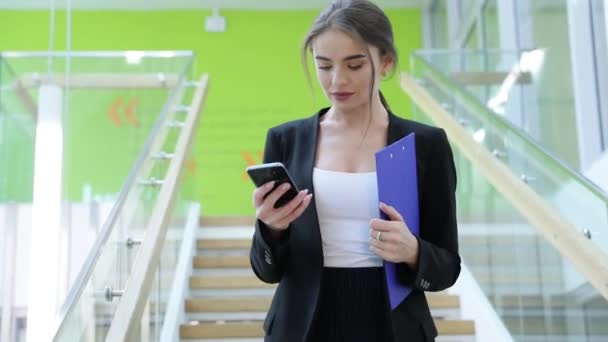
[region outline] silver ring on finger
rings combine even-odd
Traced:
[[[376,239],[379,241],[382,241],[381,234],[383,232],[379,231],[378,231],[376,235]]]

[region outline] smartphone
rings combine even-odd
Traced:
[[[250,166],[246,170],[247,173],[257,187],[263,186],[266,182],[275,181],[275,184],[271,192],[275,190],[279,186],[284,183],[288,183],[291,185],[290,189],[275,202],[274,208],[279,208],[286,204],[298,195],[299,191],[283,164],[279,162],[272,163],[268,163]]]

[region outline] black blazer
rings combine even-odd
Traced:
[[[416,273],[404,264],[398,265],[398,275],[401,281],[415,290],[391,313],[394,341],[432,341],[438,335],[423,291],[441,291],[453,285],[460,272],[460,260],[458,249],[455,194],[456,176],[452,153],[444,131],[440,129],[403,119],[389,113],[388,145],[413,132],[416,134],[416,145],[420,222],[419,253],[418,268]],[[257,221],[250,254],[252,268],[258,278],[267,283],[279,283],[264,323],[265,341],[286,342],[304,342],[309,331],[319,296],[323,259],[322,245],[319,224],[313,195],[311,203],[301,216],[293,222],[280,240],[273,240],[263,222]],[[312,117],[283,124],[268,130],[263,162],[283,162],[299,189],[314,191],[312,179],[320,117],[328,111],[327,107]]]

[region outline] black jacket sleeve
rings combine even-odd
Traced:
[[[417,290],[424,291],[441,291],[453,285],[459,276],[461,259],[458,253],[458,246],[455,193],[457,180],[452,151],[444,131],[441,129],[437,135],[433,136],[433,145],[430,150],[428,173],[425,177],[425,188],[420,197],[420,223],[419,252],[417,270],[413,270],[403,263],[397,266],[398,276],[401,281]]]
[[[259,279],[267,283],[278,283],[281,279],[283,272],[282,266],[286,257],[288,251],[289,227],[278,239],[272,236],[268,227],[262,221],[257,220],[255,226],[255,230],[250,251],[250,259],[253,271]],[[282,143],[279,136],[271,129],[267,134],[263,159],[263,163],[276,162],[282,162]]]

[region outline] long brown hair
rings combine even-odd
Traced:
[[[391,56],[394,62],[392,71],[394,71],[398,61],[398,56],[394,43],[392,26],[387,16],[376,4],[366,0],[335,0],[326,8],[320,14],[315,20],[309,32],[305,38],[302,50],[302,61],[309,82],[312,86],[308,64],[307,53],[312,50],[312,43],[315,37],[330,29],[337,29],[349,35],[366,47],[368,55],[372,64],[372,73],[370,93],[370,109],[373,96],[376,67],[373,63],[368,45],[374,46],[379,50],[381,59],[387,56]],[[380,91],[380,99],[384,107],[390,111],[387,101]]]

